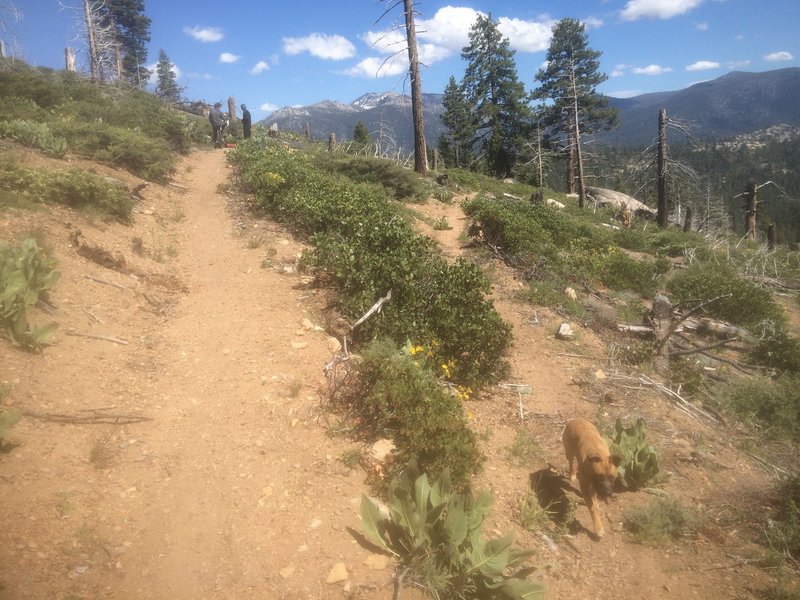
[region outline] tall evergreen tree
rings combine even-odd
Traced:
[[[461,86],[467,101],[472,108],[479,146],[488,172],[495,176],[503,177],[510,173],[516,161],[518,150],[524,137],[529,114],[524,86],[518,79],[514,53],[507,38],[502,37],[497,24],[490,15],[479,15],[469,32],[469,45],[463,48],[461,56],[467,63]]]
[[[371,137],[369,132],[366,126],[363,122],[359,120],[354,127],[353,138],[356,143],[362,146],[368,146],[371,142]]]
[[[553,27],[551,43],[546,58],[546,66],[538,71],[535,78],[541,84],[533,93],[533,98],[549,101],[547,114],[543,122],[555,136],[565,141],[565,152],[567,156],[567,192],[575,192],[575,170],[578,166],[577,157],[579,153],[578,136],[592,133],[601,129],[610,129],[618,123],[618,110],[608,107],[607,100],[596,92],[596,87],[606,80],[607,76],[599,71],[599,58],[602,52],[591,50],[584,25],[575,19],[566,18],[557,22]]]
[[[114,28],[116,40],[120,47],[123,79],[138,87],[144,87],[149,77],[149,70],[144,66],[147,60],[147,49],[146,45],[150,40],[150,31],[151,19],[144,14],[144,0],[105,0],[105,8],[104,19]]]
[[[447,164],[457,167],[467,166],[471,163],[473,156],[472,147],[476,132],[475,122],[471,113],[470,105],[465,96],[463,89],[459,86],[454,77],[451,76],[444,91],[443,100],[444,112],[440,117],[448,132],[447,139],[440,140],[439,149]]]
[[[159,60],[156,67],[157,79],[156,87],[155,91],[158,96],[170,102],[176,102],[180,100],[181,91],[177,84],[175,74],[172,63],[163,48],[159,53]]]

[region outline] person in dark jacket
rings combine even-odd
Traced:
[[[225,117],[221,110],[222,103],[216,102],[209,113],[209,120],[213,129],[213,140],[215,148],[219,148],[223,147],[223,131],[226,124]]]
[[[243,135],[244,139],[249,139],[251,135],[251,113],[247,108],[245,104],[241,104],[242,114],[242,119]]]

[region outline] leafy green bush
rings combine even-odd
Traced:
[[[704,520],[700,514],[693,510],[685,508],[678,500],[671,498],[658,498],[647,506],[626,511],[623,516],[623,525],[633,536],[634,540],[640,543],[657,543],[670,539],[678,539],[683,536],[688,535],[698,530],[703,525]]]
[[[772,437],[780,437],[800,441],[800,375],[784,375],[772,380],[761,378],[744,380],[723,388],[717,396],[717,402],[722,408],[735,414],[742,422],[755,424]]]
[[[433,185],[429,179],[425,179],[410,169],[401,166],[389,160],[373,157],[346,155],[338,153],[325,153],[318,156],[319,160],[318,164],[321,169],[328,172],[343,175],[353,182],[379,184],[388,190],[392,198],[399,200],[411,200],[419,202],[426,200],[433,194]]]
[[[770,548],[779,553],[785,558],[800,556],[800,476],[795,475],[784,480],[779,487],[777,495],[779,499],[773,518],[768,520],[765,528],[765,532]]]
[[[257,206],[310,239],[314,249],[304,255],[301,266],[329,280],[340,295],[341,311],[354,321],[390,290],[392,295],[381,311],[359,327],[355,334],[357,343],[388,335],[398,345],[409,339],[436,340],[442,358],[455,361],[453,379],[466,384],[495,380],[505,372],[503,353],[510,343],[510,326],[502,320],[486,297],[490,290],[489,281],[476,266],[463,260],[449,264],[437,252],[433,241],[417,234],[383,192],[368,184],[355,184],[340,175],[330,175],[317,167],[315,156],[272,145],[262,148],[244,144],[230,154],[244,187],[255,195]]]
[[[476,436],[470,428],[460,401],[449,389],[441,385],[432,367],[436,360],[425,358],[429,351],[419,352],[419,347],[410,344],[400,351],[391,341],[381,340],[372,343],[365,348],[356,381],[334,401],[339,403],[341,412],[353,415],[356,436],[373,441],[380,438],[392,438],[397,449],[396,465],[415,459],[423,470],[436,476],[446,469],[451,473],[455,484],[459,489],[468,485],[470,477],[478,471],[483,460],[477,445]]]
[[[14,342],[32,350],[39,350],[56,329],[55,323],[40,327],[31,327],[28,321],[28,310],[39,301],[40,296],[52,287],[59,277],[59,272],[54,269],[55,261],[47,256],[38,246],[34,239],[28,237],[17,249],[0,242],[0,325]]]
[[[470,598],[518,600],[544,598],[544,584],[524,579],[533,569],[518,568],[533,552],[512,549],[512,535],[485,541],[481,534],[492,504],[491,493],[484,491],[476,498],[470,493],[454,494],[446,470],[431,485],[426,474],[411,461],[401,476],[392,482],[388,500],[389,516],[384,516],[373,502],[364,496],[361,503],[361,517],[367,537],[381,550],[397,558],[404,576],[427,589],[432,596],[457,600]]]
[[[641,295],[650,297],[657,291],[660,281],[659,276],[664,273],[658,271],[664,267],[663,263],[636,260],[621,252],[609,252],[600,269],[600,278],[603,284],[609,288],[616,290],[631,290]]]
[[[22,194],[38,202],[54,202],[77,208],[89,209],[127,221],[131,215],[133,204],[133,198],[124,185],[78,169],[71,169],[67,171],[50,170],[30,168],[20,168],[11,163],[0,163],[0,189],[15,194]]]
[[[778,329],[760,339],[750,352],[750,359],[756,364],[762,365],[781,373],[800,373],[800,341],[784,330]]]
[[[60,158],[66,154],[67,146],[66,139],[59,137],[54,137],[46,124],[23,120],[13,120],[0,122],[0,137],[4,137],[13,139],[29,147],[38,148],[43,150],[48,154],[55,157]]]
[[[611,452],[622,457],[622,461],[618,468],[619,480],[626,489],[635,489],[644,487],[658,476],[659,472],[658,455],[654,447],[647,442],[644,421],[638,417],[628,428],[623,425],[621,419],[617,418],[611,440]]]
[[[705,301],[728,294],[731,296],[709,304],[706,308],[706,314],[747,327],[753,327],[765,320],[780,324],[784,322],[784,316],[780,308],[773,299],[769,291],[760,288],[752,282],[739,276],[731,265],[712,262],[695,262],[687,268],[675,272],[667,281],[667,288],[673,295],[672,302]]]

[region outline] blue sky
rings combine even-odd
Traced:
[[[460,81],[466,63],[459,57],[477,13],[491,14],[514,49],[519,78],[529,91],[535,84],[535,74],[545,59],[552,23],[567,16],[586,23],[590,47],[601,52],[601,70],[610,77],[598,91],[618,97],[679,89],[738,70],[755,72],[800,65],[800,0],[452,0],[420,0],[415,4],[423,92],[442,93],[451,75]],[[145,12],[152,20],[148,62],[154,65],[162,48],[170,58],[189,99],[224,102],[231,95],[251,108],[254,119],[261,119],[277,108],[334,100],[348,103],[367,92],[409,93],[403,24],[402,3],[384,14],[393,4],[368,0],[315,0],[211,2],[203,0],[145,0]],[[7,47],[33,65],[63,68],[64,47],[77,48],[79,66],[86,66],[85,46],[78,35],[79,11],[65,9],[61,5],[82,6],[81,0],[4,0],[3,6],[11,1],[23,15],[18,21],[5,11],[0,16],[7,26],[0,34]]]

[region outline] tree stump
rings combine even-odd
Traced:
[[[657,350],[654,360],[654,366],[657,372],[662,373],[666,373],[668,369],[668,346],[667,342],[668,338],[672,333],[672,305],[669,299],[665,296],[659,294],[653,298],[650,316],[650,320],[652,324],[655,337]]]

